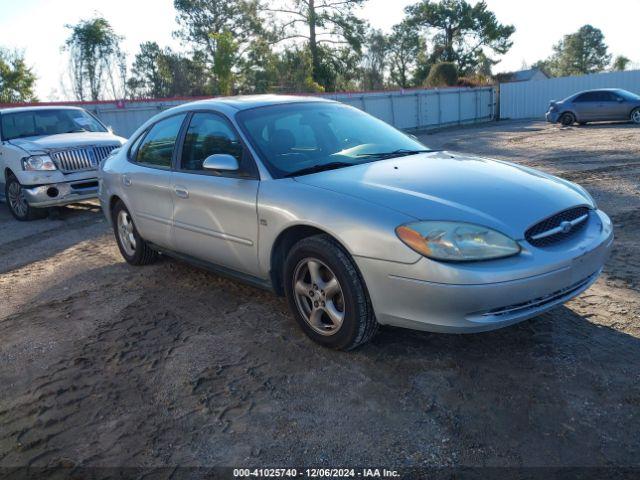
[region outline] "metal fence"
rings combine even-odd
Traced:
[[[496,109],[496,97],[493,86],[479,88],[461,88],[423,89],[377,92],[325,94],[321,96],[354,106],[371,114],[401,129],[408,130],[416,130],[494,120]],[[145,121],[161,111],[195,99],[168,99],[143,101],[84,103],[80,105],[95,114],[106,124],[111,126],[117,134],[128,137]]]
[[[640,70],[620,72],[611,72],[580,76],[554,78],[532,82],[524,82],[500,84],[500,119],[519,119],[543,117],[551,100],[561,100],[579,91],[597,88],[622,88],[640,95]]]

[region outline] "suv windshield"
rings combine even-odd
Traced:
[[[237,116],[238,121],[274,177],[278,178],[312,173],[421,152],[428,151],[423,144],[380,120],[352,107],[337,103],[310,102],[285,104],[254,108],[240,112]]]
[[[104,132],[108,130],[96,118],[83,110],[75,109],[53,109],[39,110],[36,109],[12,113],[5,113],[1,114],[2,139],[7,140],[28,137],[80,132]]]

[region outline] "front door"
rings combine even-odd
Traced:
[[[171,168],[175,145],[183,122],[187,114],[179,114],[161,120],[150,128],[132,147],[126,171],[121,175],[125,196],[124,200],[132,214],[137,228],[143,238],[166,248],[171,248],[172,233],[173,195],[171,180],[172,175]]]
[[[630,112],[629,104],[625,98],[614,92],[609,91],[604,93],[606,93],[608,97],[608,120],[628,120]]]
[[[257,213],[257,197],[259,182],[253,162],[248,152],[243,146],[235,130],[226,118],[216,113],[203,111],[192,113],[177,160],[172,182],[174,209],[174,246],[179,252],[250,275],[258,275],[257,249],[258,232]],[[203,170],[203,161],[212,154],[229,154],[235,156],[241,166],[238,172],[219,172]]]

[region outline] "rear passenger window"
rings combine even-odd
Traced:
[[[157,168],[170,169],[174,148],[182,123],[186,115],[182,114],[173,116],[158,122],[150,129],[140,144],[135,154],[135,162]]]
[[[587,92],[575,98],[574,102],[589,102],[600,101],[599,92]]]

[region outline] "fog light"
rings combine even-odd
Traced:
[[[55,187],[51,187],[47,189],[47,195],[52,198],[54,198],[58,196],[59,192],[57,188]]]

